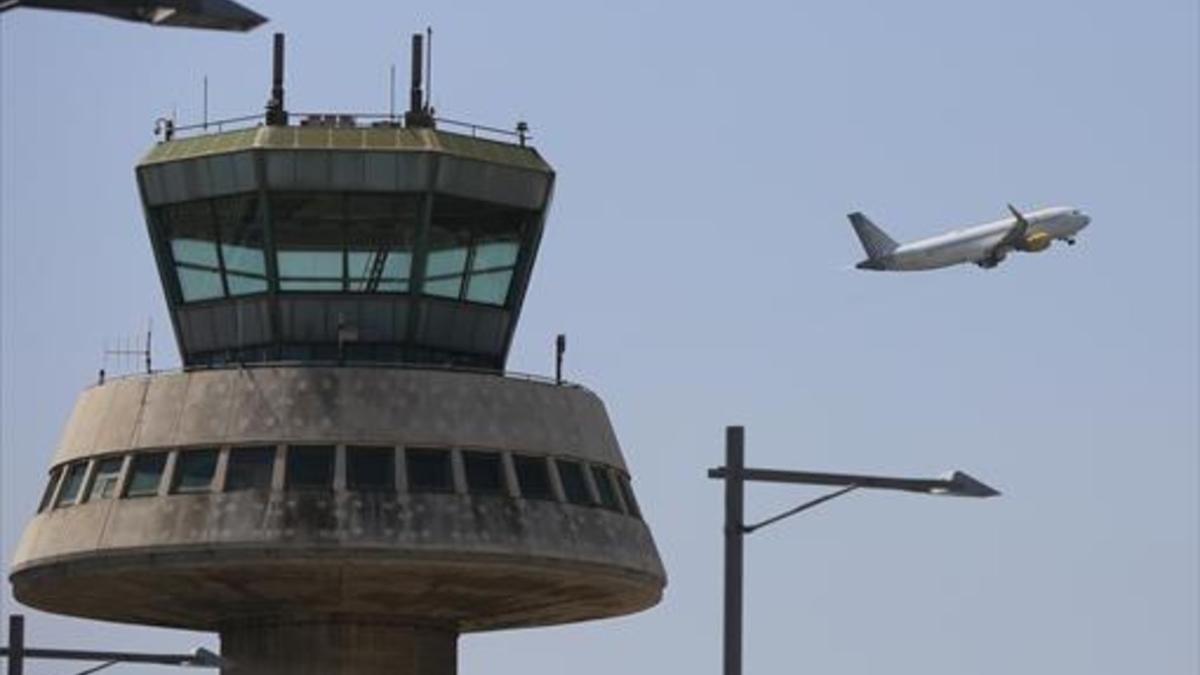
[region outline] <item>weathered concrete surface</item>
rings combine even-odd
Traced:
[[[286,367],[282,366],[185,372],[124,379],[88,389],[81,395],[55,453],[53,465],[87,456],[137,449],[271,443],[399,444],[474,447],[569,456],[624,469],[625,464],[601,400],[587,389],[471,372],[393,368]]]
[[[222,673],[229,675],[453,675],[457,672],[456,653],[457,635],[450,631],[399,624],[377,617],[336,615],[284,621],[247,621],[225,625],[221,628]]]
[[[210,630],[235,617],[288,616],[317,612],[383,615],[466,631],[512,626],[553,624],[631,613],[658,603],[665,578],[648,530],[641,521],[604,510],[547,502],[461,495],[408,495],[361,499],[347,494],[297,497],[286,493],[243,492],[100,501],[51,511],[38,516],[26,531],[11,576],[16,597],[23,603],[49,611],[108,620]]]
[[[448,633],[570,622],[637,612],[659,602],[666,578],[649,530],[641,520],[622,513],[552,501],[456,493],[434,494],[286,491],[277,478],[272,490],[171,494],[164,486],[157,496],[98,500],[44,511],[33,518],[19,544],[12,569],[13,592],[21,602],[48,611],[107,620],[211,630],[246,621],[282,623],[299,617],[352,615],[398,625],[434,627]],[[417,445],[488,449],[576,458],[608,466],[625,466],[600,400],[588,390],[482,374],[406,369],[274,367],[171,374],[113,382],[84,392],[55,455],[56,463],[129,450],[286,443]]]

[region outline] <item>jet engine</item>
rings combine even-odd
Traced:
[[[1053,239],[1051,235],[1045,232],[1038,232],[1026,236],[1023,243],[1022,250],[1028,252],[1041,252],[1049,247]]]

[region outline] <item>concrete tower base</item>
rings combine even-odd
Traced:
[[[247,621],[223,626],[220,632],[224,675],[455,675],[457,671],[457,632],[400,624],[375,617],[335,616],[308,619]]]

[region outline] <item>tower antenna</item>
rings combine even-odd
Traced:
[[[431,114],[432,80],[432,28],[427,25],[426,34],[426,78],[425,103],[424,107],[426,112]]]
[[[285,49],[285,37],[283,33],[275,33],[273,45],[272,84],[271,94],[266,107],[266,124],[272,126],[286,126],[288,122],[288,115],[285,108],[284,77]]]
[[[422,87],[424,48],[423,49],[424,35],[415,32],[412,36],[411,49],[411,79],[409,109],[405,115],[405,123],[406,127],[429,128],[434,128],[434,122],[425,103]]]
[[[395,64],[393,63],[390,68],[389,93],[389,121],[394,121],[395,117]]]

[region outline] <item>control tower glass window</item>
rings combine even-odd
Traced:
[[[620,511],[620,507],[615,490],[607,472],[603,467],[597,466],[592,466],[591,471],[600,501],[601,507],[615,511]]]
[[[493,452],[471,451],[464,451],[462,455],[464,469],[468,491],[473,494],[500,494],[504,492],[503,467],[500,454]]]
[[[258,217],[258,198],[252,195],[214,200],[214,209],[219,228],[221,260],[224,268],[228,295],[237,296],[266,292],[268,288],[263,229]]]
[[[198,492],[207,491],[211,486],[217,464],[218,452],[215,448],[185,451],[178,456],[174,479],[174,491],[179,492]]]
[[[410,492],[453,492],[453,484],[450,452],[438,449],[411,448],[406,451],[406,466]]]
[[[135,455],[132,462],[131,474],[126,491],[126,496],[132,497],[143,496],[151,496],[157,494],[166,463],[166,452]]]
[[[335,292],[342,291],[345,272],[343,244],[341,195],[325,193],[305,193],[272,196],[271,208],[277,251],[280,291],[318,291]]]
[[[404,293],[409,291],[409,279],[412,262],[412,250],[419,220],[420,202],[417,196],[371,195],[351,195],[346,198],[345,230],[346,234],[348,290],[354,292]]]
[[[190,302],[267,292],[268,288],[265,260],[263,228],[258,216],[258,199],[256,195],[239,195],[216,199],[187,202],[162,207],[156,211],[162,238],[166,243],[182,301]]]
[[[275,455],[275,447],[263,446],[255,447],[232,448],[229,455],[225,486],[225,491],[251,490],[252,489],[267,490],[271,489]]]
[[[293,446],[288,448],[287,459],[287,487],[293,490],[332,490],[334,469],[335,451],[334,446]]]
[[[623,500],[630,515],[636,518],[641,518],[641,513],[635,497],[628,476],[621,474],[618,478],[618,483]]]
[[[48,482],[39,503],[38,512],[40,513],[48,507],[53,496],[59,480],[61,472],[60,467],[55,467],[50,472]]]
[[[394,450],[390,447],[349,447],[346,451],[346,480],[348,489],[359,491],[393,491],[395,487]]]
[[[117,484],[119,480],[122,466],[124,461],[122,457],[117,457],[100,460],[97,464],[92,481],[92,486],[89,492],[88,501],[112,498],[116,493]]]
[[[76,503],[82,488],[84,478],[88,464],[87,460],[72,464],[68,469],[61,488],[56,506],[67,506]]]
[[[590,506],[593,502],[587,487],[583,466],[578,462],[560,459],[555,460],[566,500],[570,503],[578,505]]]
[[[363,195],[336,193],[292,193],[272,196],[271,207],[281,291],[400,293],[408,292],[413,246],[419,221],[420,197],[415,195]]]
[[[538,457],[515,455],[513,457],[515,471],[522,496],[528,499],[535,499],[554,500],[554,495],[551,486],[547,462],[544,457]]]
[[[211,203],[206,200],[169,205],[160,210],[160,221],[164,229],[183,302],[189,302],[223,297],[225,293],[220,268],[215,221]]]
[[[521,210],[468,200],[438,196],[435,202],[425,273],[424,294],[500,306],[506,304],[520,249],[520,242],[531,215]]]

